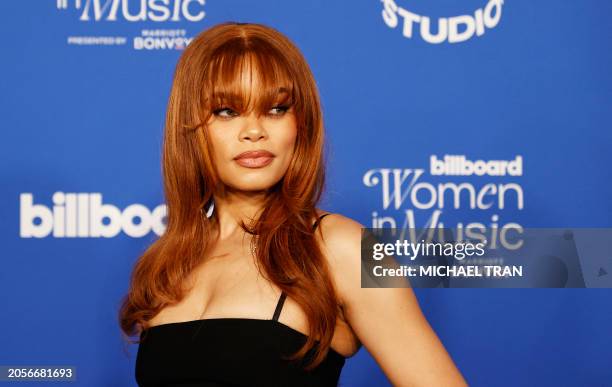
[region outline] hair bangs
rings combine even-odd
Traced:
[[[229,108],[239,113],[245,113],[254,109],[259,114],[264,113],[273,107],[281,105],[286,106],[293,106],[296,100],[296,87],[290,64],[285,61],[282,54],[262,41],[246,41],[238,39],[227,43],[219,48],[210,62],[206,72],[203,91],[205,104],[205,117],[209,118],[212,113],[218,109]]]

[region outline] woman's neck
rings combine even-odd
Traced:
[[[259,216],[259,212],[262,210],[266,197],[266,191],[255,192],[226,190],[220,195],[214,197],[214,211],[217,217],[219,226],[218,240],[228,239],[237,233],[243,233],[240,223],[242,220],[248,225]]]

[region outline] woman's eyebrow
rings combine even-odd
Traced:
[[[213,99],[218,100],[235,100],[241,98],[241,95],[237,94],[238,93],[230,92],[218,91],[214,93],[213,98]]]
[[[241,101],[243,96],[241,93],[237,93],[232,91],[216,91],[212,97],[213,104],[223,105]],[[286,87],[282,86],[273,90],[272,93],[268,94],[268,98],[270,98],[274,101],[279,101],[283,102],[291,97],[290,89]]]
[[[279,87],[277,90],[277,94],[289,94],[289,89],[285,87]]]
[[[213,93],[216,98],[240,98],[241,96],[242,95],[231,91],[217,91]],[[290,92],[289,88],[282,86],[276,89],[271,93],[276,94],[289,94]]]

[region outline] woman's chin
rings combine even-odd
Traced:
[[[256,193],[268,190],[270,188],[276,184],[279,180],[274,180],[266,181],[268,180],[256,179],[258,180],[237,182],[230,185],[233,189],[239,191]]]

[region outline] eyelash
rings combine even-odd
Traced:
[[[267,114],[273,118],[285,116],[283,115],[289,110],[290,106],[286,105],[279,105],[272,108],[270,109],[279,109],[281,113],[275,114]],[[226,108],[222,108],[214,110],[213,114],[218,117],[220,117],[223,119],[227,119],[231,118],[235,116],[221,116],[220,113],[227,110],[230,111],[234,111],[230,108],[224,107]]]

